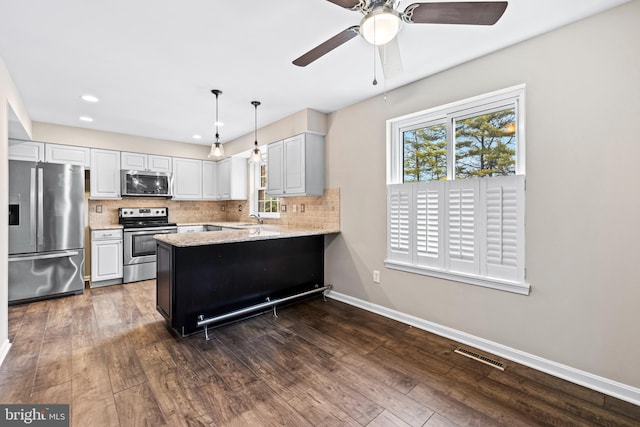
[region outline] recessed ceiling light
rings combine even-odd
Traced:
[[[198,134],[195,134],[191,137],[194,139],[199,140],[203,137],[202,136]]]
[[[86,94],[81,96],[81,99],[87,102],[94,103],[98,102],[99,100],[96,96],[88,94]]]
[[[81,121],[88,122],[93,122],[93,118],[86,116],[82,116],[79,118]]]

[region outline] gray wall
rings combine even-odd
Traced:
[[[379,96],[336,112],[328,118],[328,186],[341,188],[341,235],[328,244],[326,280],[339,292],[616,381],[640,388],[640,342],[637,331],[640,323],[640,226],[640,178],[637,173],[640,149],[640,1],[633,2],[390,92],[386,101]],[[522,83],[526,84],[527,189],[526,194],[526,276],[533,289],[529,297],[386,269],[383,264],[386,248],[385,123],[387,119]],[[381,270],[382,284],[372,283],[373,270]]]

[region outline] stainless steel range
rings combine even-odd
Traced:
[[[177,233],[177,224],[168,222],[168,208],[163,207],[159,208],[119,208],[119,222],[123,227],[124,246],[123,251],[123,283],[152,279],[156,277],[156,243],[153,236],[157,234]]]

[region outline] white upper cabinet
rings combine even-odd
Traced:
[[[283,154],[284,146],[284,141],[280,141],[269,144],[267,147],[267,195],[284,195],[284,169],[283,162],[284,158]]]
[[[307,133],[298,135],[272,144],[267,145],[267,194],[274,197],[293,196],[321,196],[324,192],[324,139],[321,135]]]
[[[121,155],[121,168],[127,170],[140,170],[142,171],[147,170],[157,172],[172,172],[172,158],[167,156],[149,155],[140,153],[122,152]]]
[[[147,170],[147,154],[126,152],[121,152],[121,166],[123,170]]]
[[[31,141],[15,140],[9,140],[8,155],[9,160],[35,161],[44,161],[45,157],[44,148],[44,143]]]
[[[9,150],[8,156],[10,160],[36,161],[43,162],[80,165],[86,168],[90,168],[90,149],[87,147],[74,146],[37,142],[33,141],[9,140]]]
[[[203,171],[202,160],[189,159],[185,158],[173,158],[173,199],[180,200],[197,200],[203,198]]]
[[[217,163],[213,161],[202,161],[202,198],[208,200],[215,200],[219,198],[218,186],[217,173]]]
[[[97,149],[90,149],[91,160],[90,179],[90,197],[93,199],[120,199],[120,151]]]
[[[230,157],[217,162],[217,172],[218,200],[247,200],[247,159],[240,157]]]
[[[45,146],[45,160],[50,163],[71,164],[84,166],[86,168],[90,168],[90,149],[86,147],[52,144],[47,143]]]
[[[172,158],[167,156],[148,155],[148,168],[150,171],[161,172],[166,172],[170,173],[172,170]]]

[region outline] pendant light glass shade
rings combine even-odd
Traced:
[[[211,150],[208,156],[209,158],[220,159],[224,157],[224,149],[222,145],[219,140],[220,140],[219,134],[218,127],[220,123],[218,119],[218,98],[222,91],[215,89],[211,91],[216,97],[216,107],[215,130],[216,130],[215,137],[215,142],[211,145]]]
[[[216,142],[212,144],[211,150],[208,156],[210,158],[220,158],[224,157],[224,149],[221,143],[217,142]]]
[[[249,161],[251,162],[249,163],[258,163],[262,162],[262,157],[261,152],[258,148],[255,148],[252,150],[252,154]]]
[[[258,101],[252,101],[251,103],[255,108],[255,123],[254,132],[255,136],[254,149],[252,150],[252,154],[249,160],[249,162],[253,164],[257,163],[261,163],[263,161],[261,152],[258,147],[257,132],[257,108],[261,103]]]

